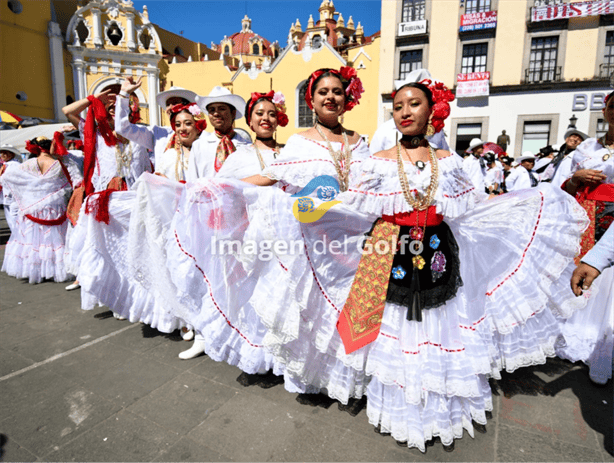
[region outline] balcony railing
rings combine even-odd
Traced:
[[[529,83],[556,82],[561,80],[561,73],[562,67],[558,65],[557,67],[553,67],[534,69],[525,69],[525,82]]]
[[[614,63],[604,63],[600,65],[599,77],[605,79],[609,79],[614,77]]]

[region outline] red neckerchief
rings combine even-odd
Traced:
[[[223,164],[230,154],[237,150],[233,143],[231,139],[235,136],[235,132],[232,128],[227,134],[223,134],[216,130],[215,133],[218,138],[220,138],[220,142],[217,147],[216,152],[215,166],[215,171],[218,172],[221,168]]]

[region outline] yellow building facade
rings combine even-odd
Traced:
[[[389,119],[391,112],[391,96],[395,80],[401,80],[413,69],[424,68],[456,92],[457,98],[452,105],[452,113],[445,130],[451,147],[462,152],[474,137],[492,141],[505,130],[512,140],[507,151],[516,156],[526,150],[535,151],[544,146],[561,144],[568,126],[573,124],[592,137],[606,131],[601,111],[604,96],[611,91],[610,83],[614,72],[614,8],[599,1],[531,0],[383,0],[382,5],[382,27],[379,84],[379,122]]]
[[[284,144],[290,136],[313,125],[311,113],[304,100],[304,93],[309,75],[319,68],[332,68],[339,69],[342,65],[356,68],[365,90],[359,104],[344,116],[344,125],[358,132],[369,140],[377,128],[378,82],[380,47],[379,35],[366,39],[361,26],[349,29],[345,23],[341,28],[339,20],[332,19],[337,13],[332,2],[325,0],[319,9],[327,15],[322,22],[308,21],[309,27],[298,36],[296,23],[292,24],[286,46],[275,60],[267,56],[261,61],[239,61],[236,56],[228,56],[222,52],[220,59],[198,62],[170,63],[166,78],[170,86],[178,86],[189,89],[200,95],[208,95],[215,86],[223,86],[247,100],[253,91],[267,92],[271,89],[282,92],[285,96],[289,124],[284,128],[278,127],[277,140]],[[235,126],[249,131],[244,119],[238,120]],[[325,29],[339,32],[334,41],[326,34]],[[335,24],[325,27],[320,27],[328,18]],[[250,19],[243,18],[244,25]],[[337,40],[343,36],[337,47]]]

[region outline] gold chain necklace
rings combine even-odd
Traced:
[[[339,180],[340,191],[343,192],[347,191],[349,184],[349,176],[352,153],[350,149],[346,131],[343,129],[343,149],[338,151],[333,150],[331,143],[323,133],[319,126],[315,124],[315,127],[319,134],[326,142],[330,154],[333,159],[334,166]]]
[[[614,156],[614,152],[611,150],[610,146],[612,146],[612,143],[611,145],[607,145],[606,142],[606,136],[604,135],[601,139],[601,144],[607,149],[608,153],[604,155],[602,159],[604,162],[608,160],[613,156]]]
[[[253,144],[253,145],[256,151],[257,157],[258,157],[261,168],[261,170],[264,170],[267,166],[256,143]],[[277,144],[272,150],[275,154],[274,157],[276,158],[279,153],[279,149]]]
[[[189,159],[189,155],[185,156],[183,149],[185,147],[181,144],[178,145],[180,146],[175,148],[177,158],[175,164],[175,177],[177,181],[185,180],[185,172],[187,168],[187,163]],[[179,171],[179,167],[181,164],[181,177]],[[188,149],[188,153],[192,152]]]
[[[133,155],[131,146],[129,142],[126,144],[119,142],[115,146],[116,155],[117,177],[123,177],[122,172],[124,167],[128,168],[131,164]],[[120,143],[124,147],[120,150]]]
[[[399,179],[404,196],[409,205],[415,210],[424,210],[428,208],[434,198],[438,185],[438,160],[434,149],[429,145],[429,156],[431,164],[431,176],[429,185],[423,197],[417,191],[415,197],[411,194],[407,177],[404,168],[404,164],[401,155],[401,145],[399,141],[397,144],[397,162]]]

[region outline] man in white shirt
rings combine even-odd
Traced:
[[[560,148],[559,152],[552,160],[542,175],[542,181],[551,179],[552,184],[560,186],[565,180],[571,177],[571,169],[573,154],[580,143],[581,143],[589,137],[586,134],[574,128],[569,128],[565,134],[565,142]]]
[[[208,114],[210,124],[214,127],[215,133],[202,132],[200,138],[193,144],[190,157],[187,175],[187,182],[194,181],[199,178],[214,177],[221,167],[225,160],[240,145],[252,142],[233,130],[234,121],[243,117],[243,109],[246,103],[240,96],[234,95],[225,88],[216,85],[208,96],[196,96],[196,101],[200,108]]]
[[[158,158],[164,153],[174,131],[170,126],[145,126],[133,124],[129,121],[130,107],[129,97],[135,90],[141,86],[141,79],[135,82],[133,78],[129,76],[122,84],[116,103],[115,129],[118,134],[154,152],[154,159]],[[196,93],[179,87],[174,87],[164,92],[159,93],[156,97],[157,104],[168,112],[173,105],[180,104],[186,104],[195,102]]]
[[[484,143],[480,138],[475,138],[471,140],[469,148],[465,151],[470,154],[463,159],[463,168],[470,178],[477,191],[482,192],[484,184],[484,176],[485,170],[483,170],[480,160],[484,149]]]
[[[533,172],[533,168],[535,164],[535,156],[527,150],[522,156],[517,159],[518,165],[506,179],[506,186],[508,191],[516,191],[537,186],[539,182],[536,175]]]

